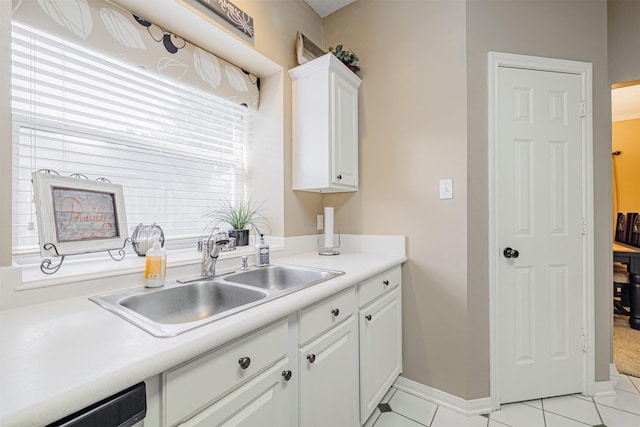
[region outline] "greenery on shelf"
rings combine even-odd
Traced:
[[[337,59],[338,59],[355,72],[360,71],[360,67],[357,64],[359,57],[350,49],[343,49],[343,45],[340,44],[334,47],[329,47],[329,52],[335,55]]]

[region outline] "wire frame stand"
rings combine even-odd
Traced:
[[[43,249],[56,252],[52,256],[55,258],[59,258],[59,262],[56,264],[48,257],[41,262],[40,269],[44,274],[51,275],[56,273],[61,267],[67,255],[77,255],[89,253],[96,253],[102,251],[97,251],[60,255],[56,247],[53,243],[47,243],[43,245]],[[125,257],[125,248],[127,243],[131,243],[131,237],[124,240],[123,248],[106,250],[110,257],[115,261],[122,261]]]

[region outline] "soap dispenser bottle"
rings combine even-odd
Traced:
[[[265,243],[263,233],[260,236],[260,243],[256,245],[256,266],[261,267],[268,266],[270,262],[269,259],[269,245]]]
[[[145,286],[149,288],[161,287],[165,284],[166,274],[166,259],[167,255],[166,250],[162,248],[159,240],[159,236],[155,234],[153,246],[146,253],[145,282]]]

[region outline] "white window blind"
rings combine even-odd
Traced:
[[[14,22],[12,40],[13,185],[13,245],[15,254],[37,249],[37,228],[30,172],[45,169],[54,170],[64,176],[79,172],[91,179],[102,177],[123,185],[128,225],[132,227],[139,223],[156,223],[162,227],[168,239],[201,235],[206,223],[203,215],[222,200],[243,200],[246,189],[246,154],[251,134],[251,110],[213,95],[73,45],[68,42]]]

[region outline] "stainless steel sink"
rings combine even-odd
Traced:
[[[198,282],[187,285],[175,287],[152,293],[129,296],[121,300],[119,304],[150,319],[155,322],[165,324],[177,324],[197,321],[224,313],[267,297],[267,293],[245,288],[214,282]]]
[[[162,337],[169,337],[203,325],[246,309],[259,304],[270,295],[264,290],[242,287],[211,280],[205,280],[186,284],[170,283],[159,289],[149,289],[145,288],[91,297],[90,299],[98,304],[155,336]]]
[[[89,297],[92,301],[157,337],[169,337],[174,336],[258,305],[330,279],[344,273],[339,271],[323,270],[296,266],[272,265],[267,267],[263,267],[183,284],[171,282],[160,288],[150,289],[144,288]]]
[[[235,273],[224,277],[224,281],[243,284],[264,289],[281,291],[296,290],[333,278],[342,273],[334,271],[312,269],[304,267],[277,265],[272,265],[267,267],[263,267],[244,272]]]

